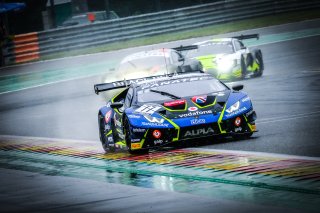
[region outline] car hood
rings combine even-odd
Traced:
[[[188,125],[184,122],[191,119],[209,119],[208,122],[215,122],[219,117],[227,101],[230,94],[229,90],[225,91],[206,95],[196,96],[184,97],[178,100],[172,100],[160,103],[146,103],[129,108],[126,112],[131,124],[134,126],[144,126],[162,128],[174,127],[171,121],[172,121],[180,126]],[[196,120],[193,124],[197,124]],[[198,121],[198,122],[202,122],[204,120]]]

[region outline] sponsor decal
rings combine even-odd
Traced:
[[[108,146],[113,147],[116,145],[113,143],[110,144],[108,144]]]
[[[124,139],[124,135],[120,133],[118,133],[118,136],[122,139]]]
[[[192,111],[197,111],[199,109],[196,107],[190,107],[189,106],[188,111],[194,112]]]
[[[107,141],[108,139],[108,142],[113,142],[113,137],[108,137]]]
[[[109,123],[109,122],[111,118],[112,111],[111,110],[107,112],[105,116],[105,122],[108,123]]]
[[[247,110],[247,108],[245,107],[243,107],[229,114],[224,115],[228,118],[240,113],[241,113]]]
[[[135,112],[141,113],[152,114],[161,108],[162,107],[158,105],[144,104],[144,105],[135,110]]]
[[[195,103],[201,104],[206,102],[207,98],[207,96],[194,96],[193,98],[192,96],[192,101]]]
[[[241,101],[243,102],[250,101],[250,99],[248,95],[247,97],[242,99]]]
[[[122,126],[120,121],[119,120],[115,120],[115,124],[120,127]]]
[[[155,140],[154,143],[156,145],[164,143],[163,142],[163,140],[157,139],[159,140]]]
[[[202,124],[206,123],[205,119],[193,119],[191,120],[190,121],[192,125]]]
[[[140,142],[140,139],[131,139],[131,142]]]
[[[147,130],[146,129],[138,128],[134,128],[131,130],[135,133],[143,133]]]
[[[159,139],[161,136],[161,132],[158,130],[154,130],[152,134],[154,138]]]
[[[114,87],[117,87],[126,86],[126,82],[124,81],[117,81],[119,82],[114,82],[112,83]]]
[[[212,114],[213,113],[212,110],[208,110],[204,111],[201,111],[191,112],[184,114],[180,114],[179,117],[182,118],[194,116],[209,114]]]
[[[130,117],[129,118],[139,119],[142,117],[140,115],[130,114],[126,116]]]
[[[106,107],[110,107],[111,103],[112,102],[108,102],[106,105]]]
[[[238,100],[236,103],[229,107],[226,111],[227,113],[231,113],[239,109],[240,103]]]
[[[209,127],[207,128],[194,129],[192,130],[186,131],[186,134],[185,132],[184,137],[188,137],[201,136],[211,134],[215,133],[214,132],[213,128]]]
[[[163,120],[165,119],[161,118],[154,117],[148,114],[144,114],[144,116],[149,122],[156,123],[162,123],[165,121]]]
[[[251,125],[252,131],[256,131],[256,125]]]
[[[141,124],[145,126],[160,127],[168,127],[169,125],[170,124],[162,123],[157,123],[145,122],[141,122]]]
[[[217,96],[224,96],[226,94],[222,93],[218,93]]]
[[[242,128],[240,127],[236,128],[235,127],[235,132],[241,132],[242,130]]]
[[[165,85],[181,83],[188,82],[204,80],[212,78],[213,77],[207,76],[204,76],[200,77],[195,77],[185,78],[181,78],[173,80],[161,81],[147,83],[143,85],[142,84],[142,89],[153,88],[153,87],[157,87]]]
[[[131,149],[137,149],[141,148],[141,144],[139,143],[132,143],[131,145]]]
[[[111,128],[109,124],[108,123],[105,127],[105,128],[108,132],[110,129]]]

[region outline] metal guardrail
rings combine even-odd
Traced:
[[[297,0],[262,0],[258,1],[252,0],[243,1],[239,0],[225,0],[225,1],[206,4],[166,11],[123,18],[110,20],[83,26],[77,26],[62,28],[34,33],[32,33],[32,39],[28,39],[30,34],[18,35],[11,43],[7,44],[3,50],[6,64],[10,64],[32,60],[54,53],[91,47],[137,38],[162,34],[166,33],[190,30],[207,26],[238,20],[287,12],[320,8],[320,0],[314,0],[303,1]],[[38,36],[34,40],[34,34]]]

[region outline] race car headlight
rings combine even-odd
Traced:
[[[236,67],[236,60],[232,60],[227,58],[225,59],[221,59],[217,61],[217,67],[219,71],[224,73],[230,71],[231,71],[231,70],[235,65]]]
[[[227,113],[231,113],[239,109],[240,105],[240,102],[238,101],[235,103],[226,110]]]

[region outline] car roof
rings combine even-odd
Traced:
[[[216,38],[208,40],[207,40],[195,43],[193,44],[196,45],[200,45],[212,42],[233,42],[231,41],[235,38]]]
[[[141,59],[156,56],[160,56],[168,58],[170,56],[170,52],[175,50],[165,48],[161,48],[163,49],[158,49],[146,51],[142,51],[131,54],[125,57],[121,62],[122,63],[123,63],[137,59]]]
[[[159,78],[155,77],[154,79],[146,80],[134,83],[134,84],[131,85],[134,87],[141,87],[139,86],[145,87],[146,85],[150,85],[157,84],[161,85],[161,83],[166,82],[166,84],[171,84],[180,83],[183,81],[178,81],[184,79],[184,81],[187,81],[193,78],[195,78],[192,80],[196,80],[196,78],[198,78],[197,80],[205,80],[200,78],[204,77],[206,79],[216,79],[211,74],[205,73],[186,73],[188,74],[183,74],[164,77],[165,76],[160,76]],[[170,83],[167,82],[170,81]]]

